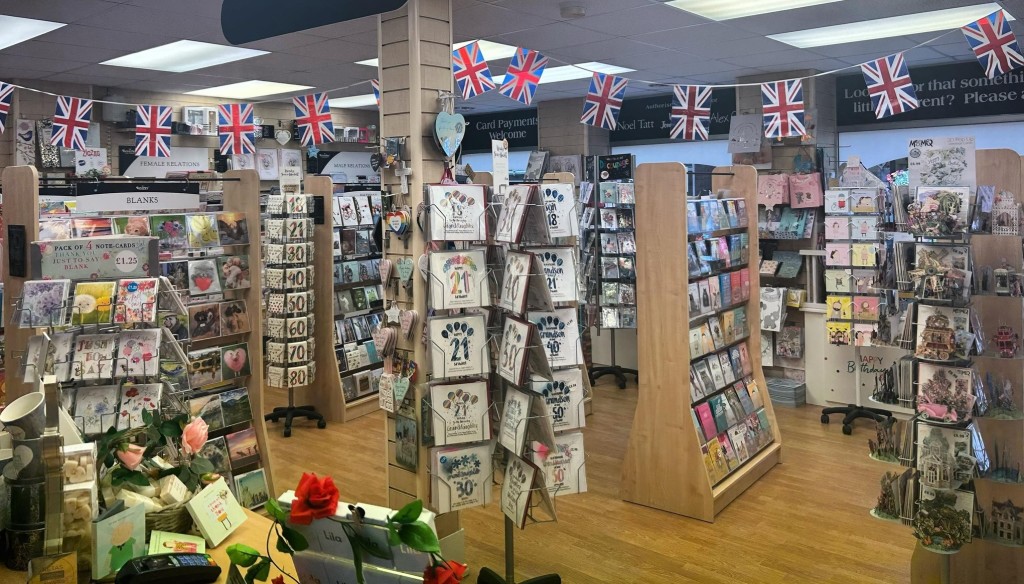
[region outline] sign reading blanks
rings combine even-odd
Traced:
[[[196,210],[200,209],[199,183],[84,183],[78,185],[75,212],[85,214],[117,212],[128,212],[173,210]]]

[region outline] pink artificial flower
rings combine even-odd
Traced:
[[[135,471],[140,465],[143,459],[143,455],[145,451],[144,447],[130,443],[125,450],[119,450],[115,453],[123,467],[130,471]]]
[[[203,419],[197,417],[190,422],[184,427],[182,435],[182,451],[187,455],[196,455],[203,447],[208,439],[208,425]]]

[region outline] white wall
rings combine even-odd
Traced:
[[[464,154],[461,158],[461,163],[470,165],[475,172],[492,172],[493,168],[492,161],[492,155],[489,153],[476,153],[472,154]],[[528,162],[530,151],[509,151],[509,169],[510,173],[524,173]]]
[[[854,132],[840,132],[839,139],[841,160],[846,160],[852,155],[859,155],[865,166],[870,167],[896,159],[907,157],[908,141],[912,138],[920,139],[953,136],[975,136],[977,149],[1009,148],[1019,152],[1024,152],[1024,122],[1006,122],[1001,123],[880,130]]]
[[[641,145],[619,146],[612,146],[612,154],[631,153],[636,157],[636,164],[662,162],[679,162],[687,164],[704,164],[714,166],[727,166],[732,164],[731,154],[728,153],[728,140],[714,140],[712,141],[677,142],[670,143]]]

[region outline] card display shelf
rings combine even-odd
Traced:
[[[2,210],[4,224],[8,226],[9,254],[1,263],[5,282],[4,315],[15,314],[15,305],[21,297],[25,282],[32,279],[32,269],[29,263],[30,242],[39,240],[39,174],[32,166],[13,166],[5,168],[2,176],[7,201]],[[247,384],[254,427],[261,458],[261,466],[265,469],[268,491],[274,494],[271,457],[264,420],[264,379],[263,368],[262,319],[251,318],[250,332],[241,334],[240,339],[248,342],[249,360],[253,365]],[[259,178],[255,170],[225,172],[223,190],[223,208],[225,212],[243,213],[249,225],[259,225]],[[250,244],[239,248],[246,251],[234,254],[247,256],[250,268],[251,288],[225,291],[225,300],[245,300],[248,307],[262,306],[262,265],[260,259],[260,241],[256,229],[250,229]],[[37,333],[36,329],[7,327],[5,351],[9,354],[24,354],[29,337]],[[8,400],[36,390],[34,386],[10,375],[7,380]],[[191,348],[202,348],[216,343],[200,340]],[[10,245],[10,235],[12,226],[20,234],[13,239],[18,245]],[[12,276],[12,268],[19,274]]]
[[[757,270],[750,270],[750,298],[745,302],[748,323],[754,329],[746,342],[752,359],[753,379],[764,395],[764,409],[774,439],[713,486],[705,467],[698,432],[693,420],[688,384],[691,360],[688,351],[690,323],[688,289],[686,197],[679,194],[680,185],[687,185],[687,168],[679,163],[640,164],[636,170],[636,198],[650,204],[638,205],[635,219],[637,228],[637,296],[644,298],[638,309],[638,342],[639,368],[645,372],[639,381],[639,397],[623,468],[621,495],[627,501],[711,522],[717,514],[781,460],[782,442],[760,363],[760,335],[755,333],[760,319]],[[757,258],[757,171],[749,166],[715,167],[712,183],[714,190],[728,189],[731,197],[746,199],[751,263]]]

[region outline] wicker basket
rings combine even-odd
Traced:
[[[192,532],[193,520],[187,508],[184,503],[170,505],[159,511],[148,513],[145,516],[147,540],[153,531],[163,531],[177,533],[187,534]]]

